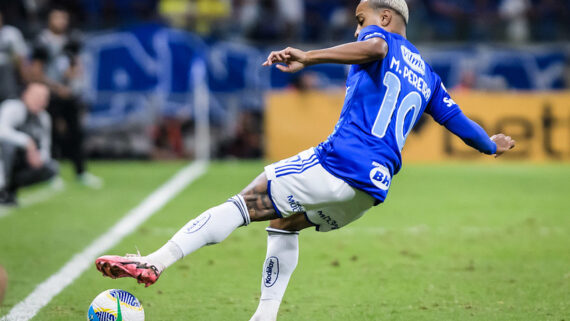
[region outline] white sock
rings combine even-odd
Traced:
[[[250,219],[245,202],[242,196],[238,195],[231,198],[225,203],[208,210],[189,222],[172,237],[163,247],[146,257],[161,270],[171,265],[185,256],[193,252],[206,245],[216,244],[224,240],[232,232],[239,227],[249,225]]]
[[[288,284],[291,276],[297,265],[298,261],[299,246],[298,241],[298,232],[292,232],[271,228],[267,228],[268,233],[267,250],[266,259],[263,268],[261,287],[261,295],[258,307],[251,321],[272,321],[276,320],[280,304]]]
[[[184,255],[182,250],[175,242],[169,241],[159,249],[151,254],[146,256],[147,259],[161,271],[168,267],[177,261],[183,258]]]

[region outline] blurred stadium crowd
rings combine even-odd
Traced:
[[[54,177],[57,167],[50,159],[66,157],[72,161],[79,181],[90,186],[100,186],[102,182],[86,170],[85,156],[163,158],[193,156],[195,126],[192,107],[196,79],[204,79],[209,89],[212,141],[211,152],[214,157],[261,157],[263,153],[263,127],[264,95],[267,90],[289,88],[293,90],[341,88],[347,72],[344,66],[320,66],[299,75],[287,75],[259,68],[259,64],[269,50],[291,44],[312,48],[354,39],[356,0],[23,0],[0,1],[0,145],[12,144],[2,147],[3,178],[0,182],[0,200],[11,201],[18,187]],[[422,44],[422,51],[447,84],[456,89],[503,90],[509,89],[548,90],[568,88],[570,83],[569,56],[570,0],[409,0],[412,22],[408,31],[411,41]],[[45,86],[50,96],[32,102],[31,96],[41,96]]]
[[[197,32],[203,35],[225,38],[232,37],[274,42],[290,41],[299,42],[313,42],[349,40],[353,37],[354,10],[359,1],[353,0],[26,0],[22,1],[3,1],[1,6],[7,15],[7,23],[18,27],[27,37],[31,37],[42,28],[42,16],[53,3],[67,7],[72,13],[76,26],[84,30],[100,30],[140,21],[169,21],[173,26]],[[409,37],[422,41],[507,41],[519,43],[529,41],[565,41],[570,39],[570,1],[564,0],[409,0],[412,23],[409,32]]]
[[[565,31],[570,27],[570,6],[568,1],[552,0],[409,0],[408,4],[410,8],[412,25],[408,31],[410,37],[423,41],[503,41],[523,42],[529,40],[542,41],[567,40],[569,36]],[[288,41],[313,42],[351,40],[353,36],[354,14],[358,1],[350,0],[250,0],[222,1],[204,1],[203,10],[212,13],[219,12],[222,23],[214,22],[204,31],[220,34],[231,34],[230,30],[235,30],[234,34],[245,35],[251,39],[266,41]],[[192,23],[186,27],[196,28]],[[225,3],[226,10],[220,10]],[[163,1],[165,4],[175,1]]]

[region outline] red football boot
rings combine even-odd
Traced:
[[[158,279],[162,271],[162,269],[155,265],[147,261],[146,257],[134,255],[128,255],[124,257],[120,256],[103,256],[96,259],[95,263],[98,270],[103,273],[103,275],[114,279],[118,278],[129,277],[135,278],[138,283],[144,283],[146,288],[147,287],[155,283]]]

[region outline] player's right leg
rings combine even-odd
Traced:
[[[292,274],[297,266],[299,249],[298,230],[313,226],[319,231],[325,232],[340,228],[361,217],[366,210],[373,206],[375,202],[373,198],[367,194],[351,187],[345,182],[328,173],[320,164],[314,150],[310,149],[283,161],[267,166],[265,170],[268,181],[268,195],[277,213],[285,218],[277,220],[272,220],[268,229],[267,251],[262,271],[260,300],[257,309],[249,321],[276,321],[280,305]]]
[[[267,230],[267,248],[266,257],[263,265],[261,285],[261,293],[258,306],[250,321],[272,321],[276,320],[280,305],[291,277],[298,264],[299,250],[299,231],[305,228],[314,226],[306,219],[304,213],[299,213],[290,216],[284,219],[272,220]]]
[[[102,256],[95,261],[97,269],[105,275],[112,278],[131,277],[148,286],[156,282],[163,270],[182,258],[204,246],[218,243],[224,240],[231,233],[240,226],[246,226],[252,221],[263,221],[279,218],[267,194],[267,179],[264,172],[239,194],[231,198],[226,202],[208,210],[189,222],[172,237],[163,247],[151,254],[144,257],[134,255],[124,256]]]

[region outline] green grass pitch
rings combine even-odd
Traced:
[[[570,165],[537,165],[500,163],[491,165],[456,164],[436,165],[407,165],[395,179],[386,203],[371,210],[360,220],[338,231],[323,233],[307,230],[301,233],[299,265],[293,276],[279,314],[279,320],[486,320],[570,320]],[[64,168],[67,190],[42,203],[17,210],[0,219],[0,262],[9,272],[9,287],[0,316],[7,314],[10,308],[23,299],[41,282],[54,273],[74,255],[103,233],[184,165],[180,163],[93,163],[91,169],[107,181],[104,190],[94,191],[74,185],[69,167]],[[179,262],[163,274],[157,284],[147,288],[130,279],[113,280],[104,278],[93,267],[51,301],[34,319],[44,321],[85,320],[88,306],[97,293],[109,288],[120,288],[131,292],[141,299],[149,321],[196,320],[247,320],[255,310],[259,293],[261,270],[266,248],[265,223],[237,230],[222,244],[204,248]],[[221,162],[212,164],[207,174],[199,179],[109,253],[118,254],[153,251],[190,219],[236,193],[262,170],[262,162]]]

